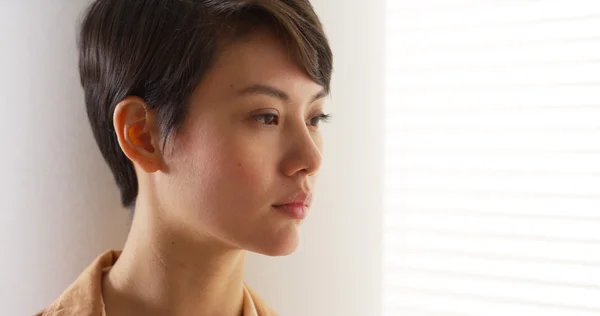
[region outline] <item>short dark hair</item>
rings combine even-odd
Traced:
[[[309,77],[329,91],[332,68],[332,53],[320,22],[308,0],[96,0],[89,7],[82,18],[78,40],[80,80],[84,91],[86,108],[93,133],[103,156],[112,171],[121,194],[121,201],[124,207],[134,207],[138,192],[138,183],[132,163],[121,150],[113,127],[112,118],[116,105],[127,96],[137,96],[143,99],[151,110],[155,111],[164,146],[169,135],[175,135],[185,116],[188,101],[193,91],[213,64],[221,48],[228,41],[264,26],[271,29],[293,50],[297,60]]]

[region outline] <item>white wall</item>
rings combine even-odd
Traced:
[[[28,0],[30,1],[0,1],[0,164],[2,171],[0,184],[0,315],[28,315],[48,304],[105,248],[120,247],[127,231],[128,215],[119,208],[118,194],[109,171],[100,155],[87,122],[77,70],[75,39],[75,21],[87,0]]]
[[[128,214],[119,207],[117,190],[92,138],[85,114],[76,68],[75,21],[87,0],[32,0],[25,2],[0,2],[0,9],[0,139],[2,175],[0,187],[0,315],[27,315],[48,304],[105,248],[120,248],[127,230]],[[380,297],[381,253],[380,238],[383,83],[383,4],[379,1],[339,0],[312,0],[323,21],[334,49],[336,67],[333,82],[333,98],[328,107],[334,114],[333,124],[326,128],[327,151],[315,208],[304,228],[301,246],[295,255],[284,258],[249,257],[247,273],[249,283],[283,315],[380,315]]]

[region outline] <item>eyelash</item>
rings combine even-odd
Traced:
[[[320,114],[314,117],[309,120],[311,123],[311,126],[318,127],[321,122],[326,123],[331,119],[331,115],[329,114]],[[312,122],[314,120],[316,120],[316,122]]]
[[[279,124],[279,117],[277,114],[267,113],[265,114],[261,114],[253,116],[253,119],[259,123],[265,125],[275,125],[275,126]],[[267,123],[267,118],[270,118],[276,124]],[[262,122],[261,120],[262,118]]]
[[[273,125],[277,126],[279,123],[279,116],[275,114],[268,113],[266,114],[262,114],[254,116],[254,120],[262,124],[270,126]],[[327,123],[330,120],[331,116],[330,114],[320,114],[308,120],[310,126],[318,127],[321,122]]]

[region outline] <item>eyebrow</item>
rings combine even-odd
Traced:
[[[290,98],[288,94],[281,90],[272,86],[261,84],[254,84],[239,90],[238,94],[242,96],[253,95],[264,95],[282,100],[282,101],[289,102]],[[326,96],[327,96],[327,92],[323,89],[314,95],[310,102],[311,103]]]

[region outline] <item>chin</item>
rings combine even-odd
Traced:
[[[259,244],[254,247],[252,247],[248,250],[253,252],[275,257],[278,256],[286,256],[292,254],[297,249],[299,242],[299,234],[297,229],[298,228],[294,227],[284,232],[280,232],[272,236],[276,236],[268,239],[269,240],[261,240]]]

